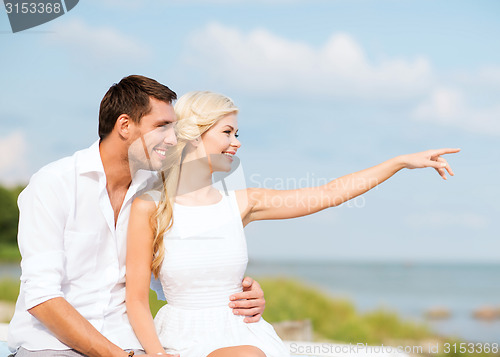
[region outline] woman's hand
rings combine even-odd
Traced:
[[[258,282],[249,277],[245,277],[242,283],[243,288],[243,292],[234,294],[230,296],[230,301],[229,306],[233,309],[233,313],[237,315],[242,315],[246,316],[244,322],[250,323],[259,321],[265,308],[265,304],[264,293]]]
[[[460,151],[460,149],[456,149],[446,148],[447,149],[429,150],[422,152],[411,154],[398,156],[403,162],[405,168],[411,169],[420,168],[431,167],[435,168],[438,173],[442,178],[446,180],[445,170],[450,174],[448,175],[455,176],[450,166],[445,159],[440,156],[446,154],[456,153]]]

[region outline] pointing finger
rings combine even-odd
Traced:
[[[434,151],[432,156],[440,156],[440,155],[456,153],[462,150],[458,148],[444,148],[442,149],[438,149]]]

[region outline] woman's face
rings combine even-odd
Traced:
[[[233,158],[241,144],[237,138],[238,126],[236,114],[229,114],[219,120],[206,132],[201,137],[205,153],[210,159],[213,171],[230,171]]]

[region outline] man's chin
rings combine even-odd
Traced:
[[[219,165],[215,166],[215,164],[213,168],[213,172],[230,172],[231,170],[231,166],[225,165]]]
[[[158,162],[154,162],[152,165],[153,170],[156,171],[164,171],[169,170],[175,165],[179,165],[178,160],[166,158],[166,159],[163,160]]]

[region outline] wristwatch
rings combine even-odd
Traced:
[[[133,350],[128,352],[128,357],[131,357],[135,355],[134,351]]]

